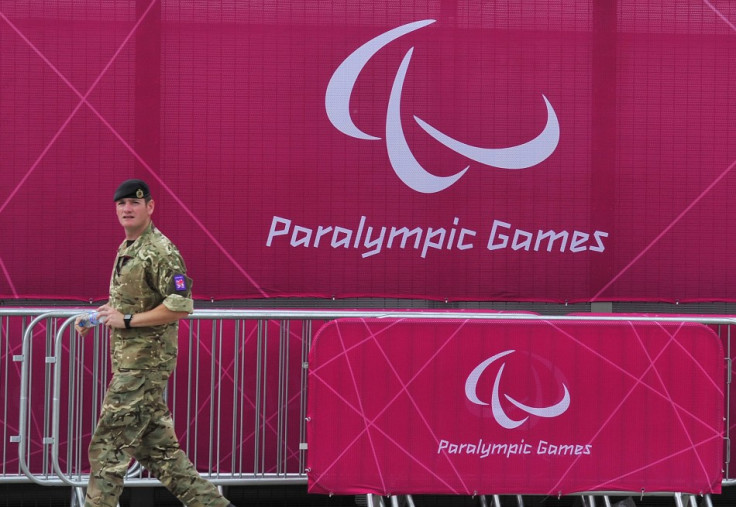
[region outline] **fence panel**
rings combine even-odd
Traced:
[[[511,320],[499,314],[492,319],[424,318],[339,319],[320,329],[310,355],[309,412],[309,485],[312,492],[341,494],[562,495],[590,491],[721,493],[722,476],[724,387],[722,344],[715,332],[700,323],[653,320],[590,321],[585,317],[550,320],[542,316]]]

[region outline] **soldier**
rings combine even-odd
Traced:
[[[88,448],[91,470],[84,506],[116,507],[123,488],[124,477],[131,458],[135,458],[181,501],[189,507],[234,507],[222,496],[214,485],[202,478],[180,447],[171,416],[163,397],[167,381],[176,364],[179,320],[192,312],[191,279],[187,277],[185,264],[176,246],[153,225],[151,218],[155,206],[148,185],[141,180],[131,179],[120,184],[114,195],[117,217],[125,232],[125,241],[120,245],[110,281],[109,301],[97,309],[110,333],[112,369],[113,373],[94,435]],[[76,330],[83,335],[90,331],[77,323]]]

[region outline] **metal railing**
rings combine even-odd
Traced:
[[[179,361],[166,393],[182,446],[203,476],[220,486],[243,485],[306,484],[306,436],[307,360],[313,335],[327,321],[348,317],[364,317],[559,320],[648,320],[702,323],[712,327],[723,340],[727,370],[723,485],[736,483],[730,474],[731,327],[736,324],[736,318],[697,316],[659,317],[602,315],[544,316],[525,313],[493,313],[477,311],[303,310],[227,310],[198,310],[180,324]],[[80,308],[64,309],[0,309],[0,392],[3,396],[0,406],[0,482],[33,482],[41,485],[84,487],[88,480],[87,448],[110,374],[108,334],[102,325],[83,338],[74,331],[73,322]],[[160,484],[140,467],[133,465],[126,479],[126,486],[150,486]],[[584,502],[594,503],[597,495],[609,504],[608,496],[600,492],[584,496]],[[682,495],[675,494],[676,505],[682,505]],[[379,502],[370,496],[368,502]]]

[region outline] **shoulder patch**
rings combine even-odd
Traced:
[[[186,278],[183,274],[178,274],[174,276],[175,291],[186,291],[187,289],[187,283]]]

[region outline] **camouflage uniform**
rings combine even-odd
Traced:
[[[170,413],[163,397],[167,381],[176,364],[178,333],[178,321],[161,326],[111,330],[111,356],[113,372],[96,430],[90,443],[89,452],[91,471],[85,505],[116,507],[123,488],[123,481],[130,459],[134,458],[156,477],[178,498],[190,507],[226,507],[229,503],[213,484],[201,478],[179,445]],[[184,262],[175,246],[151,223],[144,233],[131,244],[126,241],[120,246],[110,282],[110,305],[125,314],[137,314],[154,308],[163,303],[169,310],[192,312],[191,281],[187,276]]]

